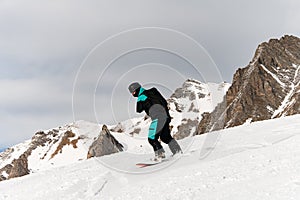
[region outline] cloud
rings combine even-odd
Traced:
[[[0,146],[6,146],[14,144],[16,141],[20,142],[31,137],[36,130],[41,129],[46,129],[58,126],[63,124],[72,122],[71,92],[63,90],[65,89],[54,82],[57,80],[53,79],[52,81],[40,79],[20,79],[18,80],[0,80],[0,89],[1,93],[0,104],[0,116],[1,126],[0,137],[1,139]]]
[[[63,110],[65,106],[60,106],[63,105],[70,104],[71,96],[65,93],[62,88],[58,87],[59,85],[51,83],[51,81],[48,81],[36,79],[26,79],[22,80],[0,80],[0,87],[1,95],[0,104],[2,108],[1,111],[6,111],[21,112],[23,108],[24,110],[28,110],[32,109],[31,112],[35,112],[44,111],[51,112],[54,110],[48,108],[56,108],[56,110]],[[55,82],[54,78],[52,82]]]

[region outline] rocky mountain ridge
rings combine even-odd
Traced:
[[[265,120],[300,113],[300,70],[300,39],[293,36],[285,36],[280,39],[272,39],[259,45],[251,62],[244,68],[238,69],[234,75],[232,83],[225,96],[222,103],[217,106],[213,112],[209,113],[204,113],[201,121],[198,127],[197,134],[202,134],[206,132],[212,131],[235,126],[243,124],[247,121],[251,122]]]

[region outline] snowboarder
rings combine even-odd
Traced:
[[[152,88],[148,90],[144,89],[139,83],[135,82],[130,84],[128,88],[130,92],[133,96],[139,98],[137,99],[136,112],[140,113],[145,110],[146,113],[152,120],[151,124],[149,128],[148,139],[149,142],[153,148],[155,153],[154,161],[161,161],[165,156],[165,152],[163,148],[158,139],[167,144],[174,155],[178,153],[183,153],[179,145],[175,139],[171,136],[170,132],[169,123],[171,122],[171,118],[169,113],[168,104],[164,97],[160,93],[156,88]]]

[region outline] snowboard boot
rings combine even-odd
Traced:
[[[179,145],[175,139],[172,139],[168,144],[168,145],[170,149],[173,154],[173,157],[175,154],[182,153],[183,153],[180,146]]]
[[[161,162],[164,158],[166,158],[164,149],[162,148],[156,151],[155,152],[155,156],[153,160],[153,161],[157,162]]]

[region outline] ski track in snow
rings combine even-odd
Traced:
[[[217,132],[220,136],[216,146],[202,146],[211,135],[194,136],[193,140],[182,140],[178,142],[185,148],[186,155],[170,161],[146,168],[136,168],[135,163],[149,158],[150,154],[135,154],[131,152],[125,152],[78,162],[70,165],[37,172],[27,176],[6,181],[0,182],[0,199],[6,200],[31,199],[135,199],[198,199],[213,200],[217,199],[228,200],[239,200],[268,199],[272,200],[293,199],[300,199],[300,135],[299,131],[300,115],[247,124]],[[210,149],[210,154],[201,160],[200,154]]]

